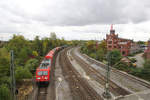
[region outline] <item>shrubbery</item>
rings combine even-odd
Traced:
[[[16,81],[21,81],[23,79],[30,79],[32,76],[31,72],[26,68],[18,67],[17,66],[16,73],[15,71],[16,75],[15,73]]]
[[[11,100],[11,98],[10,93],[11,95],[10,90],[6,84],[2,84],[1,86],[0,84],[0,100]]]
[[[35,59],[31,59],[27,61],[25,65],[25,68],[29,70],[33,75],[35,71],[38,66],[39,62],[39,60]]]
[[[105,60],[107,58],[105,56],[107,52],[106,45],[105,41],[101,41],[101,43],[97,44],[97,42],[96,42],[92,40],[87,42],[81,47],[81,52],[86,54],[93,58],[98,60],[101,61]]]

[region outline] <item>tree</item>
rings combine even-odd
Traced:
[[[14,51],[16,55],[18,51],[19,53],[21,49],[28,46],[28,41],[26,40],[25,39],[22,35],[17,35],[19,36],[14,35],[12,39],[9,41],[8,46],[7,45],[8,50],[14,50]]]
[[[10,73],[9,68],[10,64],[9,66],[10,59],[10,55],[7,49],[5,48],[1,48],[0,51],[0,77],[7,76],[9,76],[9,71]]]
[[[98,60],[103,61],[105,58],[105,51],[101,48],[97,50],[97,56]]]
[[[88,53],[96,52],[96,42],[92,40],[90,42],[89,40],[86,44],[87,48],[89,52]]]
[[[146,43],[143,41],[138,41],[137,43],[140,45],[144,45]]]
[[[115,49],[111,51],[110,51],[108,55],[110,57],[111,65],[114,65],[115,64],[121,60],[122,56],[119,50]]]
[[[6,84],[2,84],[1,86],[0,84],[0,100],[10,100],[11,98],[10,99],[10,94],[11,94],[9,89],[7,85]]]
[[[99,45],[98,49],[102,49],[105,55],[107,52],[107,45],[105,41],[104,40],[102,41],[101,42]]]
[[[32,51],[32,55],[35,57],[39,56],[38,55],[38,52],[36,51]]]
[[[36,59],[31,59],[27,61],[25,65],[25,69],[26,67],[33,75],[35,71],[39,64],[39,61]]]
[[[21,67],[17,67],[15,74],[16,80],[17,81],[21,81],[23,79],[29,79],[33,76],[32,75],[28,69],[26,68]]]
[[[33,42],[33,46],[32,44],[33,48],[33,50],[38,52],[38,53],[41,57],[43,54],[43,48],[42,41],[40,41],[39,36],[36,36]]]
[[[50,39],[55,40],[57,39],[56,33],[55,32],[51,32],[50,35]]]
[[[23,48],[19,51],[21,52],[16,53],[18,54],[18,57],[16,59],[18,65],[24,66],[25,62],[26,62],[29,55],[28,56],[27,49],[25,48]]]
[[[144,66],[145,69],[150,70],[150,59],[149,59],[145,61]]]

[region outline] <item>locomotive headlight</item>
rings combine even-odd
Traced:
[[[48,79],[46,76],[45,79]]]
[[[39,79],[40,79],[40,77],[36,78]]]

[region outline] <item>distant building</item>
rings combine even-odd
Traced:
[[[109,50],[118,49],[121,53],[123,56],[128,56],[128,55],[136,52],[139,51],[140,47],[139,45],[133,42],[133,40],[121,38],[118,37],[118,34],[115,34],[115,30],[113,29],[113,25],[111,25],[110,34],[107,34],[106,36],[107,50]]]
[[[131,43],[130,54],[131,54],[139,52],[141,50],[142,50],[141,46],[138,44],[134,42]]]

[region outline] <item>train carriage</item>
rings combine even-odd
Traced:
[[[62,48],[58,47],[56,48],[55,48],[50,51],[49,52],[44,58],[40,65],[36,70],[36,83],[39,85],[45,84],[48,85],[50,81],[50,76],[52,63],[55,55],[55,54]]]

